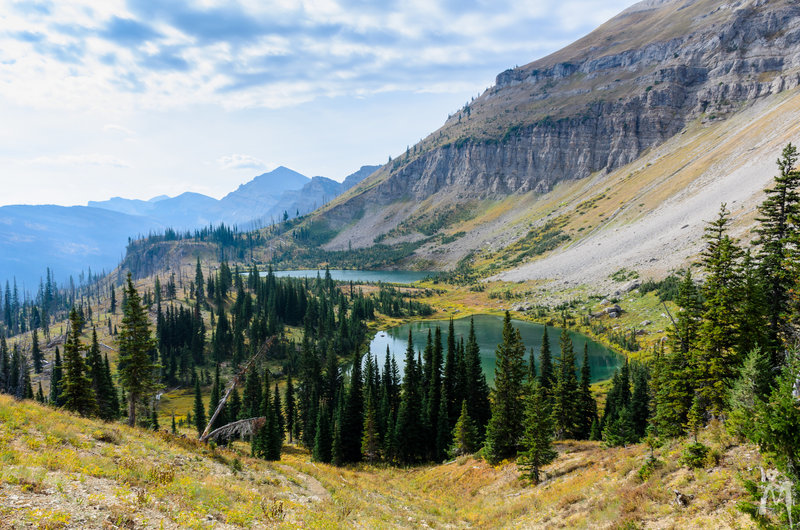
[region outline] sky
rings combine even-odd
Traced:
[[[221,1],[97,0],[0,0],[0,204],[47,204],[76,205],[117,196],[142,199],[191,191],[219,198],[259,174],[283,165],[309,176],[322,175],[339,181],[365,164],[382,164],[442,125],[448,115],[492,85],[498,72],[533,61],[565,46],[630,5],[633,0],[259,0]]]

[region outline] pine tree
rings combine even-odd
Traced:
[[[453,437],[450,452],[451,456],[460,456],[475,452],[478,443],[477,432],[473,422],[469,415],[466,399],[462,401],[460,414],[453,430]]]
[[[705,299],[702,324],[700,330],[699,350],[694,360],[696,385],[711,415],[720,416],[726,407],[728,389],[741,362],[735,347],[738,342],[738,309],[740,305],[741,287],[741,279],[739,273],[739,262],[743,254],[736,243],[727,233],[729,221],[729,213],[723,203],[717,219],[708,225],[704,235],[707,245],[703,253],[702,265],[706,273],[703,289],[703,294]]]
[[[42,369],[43,357],[40,347],[38,337],[38,331],[34,327],[32,334],[32,347],[31,354],[34,370],[36,374],[42,373]]]
[[[488,424],[484,449],[485,456],[490,463],[495,463],[516,453],[517,445],[523,430],[524,396],[524,382],[527,372],[524,359],[525,348],[518,330],[511,325],[510,313],[506,311],[503,332],[503,342],[497,346],[496,353],[495,382],[494,398],[492,404],[492,414]]]
[[[228,412],[227,417],[228,423],[233,422],[244,418],[241,418],[242,406],[242,402],[238,388],[234,387],[231,393],[229,402],[226,406],[227,412]]]
[[[279,438],[282,444],[285,432],[285,421],[282,403],[277,382],[274,387],[273,405],[273,409],[276,416],[276,433],[274,436]],[[272,443],[276,443],[274,439]]]
[[[196,264],[195,281],[194,280],[195,289],[194,296],[198,307],[202,308],[206,306],[206,303],[204,291],[204,280],[199,256],[198,255]]]
[[[341,440],[343,462],[358,462],[361,458],[362,432],[364,421],[363,414],[364,408],[363,385],[360,352],[356,351],[353,358],[350,384],[344,408],[341,412],[339,433]]]
[[[110,421],[117,416],[113,403],[115,391],[112,386],[109,386],[104,363],[100,351],[96,330],[93,328],[91,345],[86,359],[88,376],[91,382],[91,386],[95,395],[97,404],[97,412],[100,418]]]
[[[260,412],[262,401],[262,395],[261,382],[257,372],[255,366],[251,365],[246,377],[245,386],[243,393],[242,410],[240,419],[254,418],[260,416]]]
[[[597,405],[591,391],[591,368],[589,363],[588,348],[588,343],[584,343],[584,347],[583,364],[581,368],[581,374],[579,392],[579,408],[577,438],[582,439],[589,439],[591,434],[592,424],[597,420]]]
[[[208,419],[212,418],[222,398],[222,383],[220,379],[220,368],[218,363],[215,369],[215,375],[208,407]],[[212,431],[227,424],[227,407],[223,407],[214,422],[210,427],[211,432]]]
[[[485,429],[491,414],[489,395],[490,391],[481,365],[480,348],[477,342],[474,324],[474,318],[470,318],[470,329],[465,350],[465,384],[468,413],[475,423],[478,444],[484,439]]]
[[[543,330],[542,343],[540,353],[540,373],[539,380],[540,384],[545,390],[549,391],[553,388],[555,381],[554,368],[553,370],[552,357],[548,333],[548,327],[546,324]]]
[[[287,377],[287,384],[285,394],[286,428],[289,438],[289,443],[293,443],[293,439],[295,432],[295,427],[297,419],[296,416],[296,411],[294,389],[291,373]]]
[[[631,396],[630,407],[631,420],[633,427],[634,437],[634,441],[639,441],[645,436],[650,414],[649,400],[650,400],[648,380],[648,370],[643,366],[634,372],[633,383],[633,391]]]
[[[797,189],[800,184],[800,173],[795,168],[799,156],[796,148],[790,142],[783,150],[781,158],[777,161],[779,175],[775,177],[773,186],[765,190],[766,198],[759,207],[759,227],[755,230],[758,236],[754,243],[758,248],[758,256],[762,276],[765,278],[767,286],[769,344],[762,345],[771,353],[771,363],[774,368],[781,366],[783,361],[780,345],[787,332],[787,323],[792,289],[796,281],[798,230],[797,224],[800,217],[800,194]]]
[[[80,341],[81,319],[74,306],[70,313],[70,331],[64,347],[65,354],[64,365],[64,372],[62,384],[63,389],[61,395],[65,408],[79,413],[83,416],[89,416],[97,413],[97,405],[95,397],[83,358],[82,352],[84,348]]]
[[[202,434],[206,426],[205,408],[203,403],[199,377],[195,376],[194,414],[194,418],[198,436]]]
[[[63,368],[59,349],[56,345],[55,351],[53,367],[51,374],[50,389],[50,393],[49,400],[51,405],[59,407],[63,406],[63,398],[61,398],[63,378]]]
[[[312,456],[315,461],[327,463],[331,463],[331,451],[332,443],[330,422],[327,407],[321,405],[318,410],[315,433],[315,437]]]
[[[40,403],[44,404],[45,403],[45,399],[41,382],[41,380],[38,384],[38,390],[36,394],[36,400]]]
[[[160,427],[158,421],[157,408],[154,402],[152,409],[151,410],[150,427],[153,431],[157,431]]]
[[[0,393],[9,393],[9,389],[11,377],[10,370],[10,360],[8,354],[8,349],[6,339],[4,334],[0,332]],[[58,349],[56,346],[56,352],[58,356]],[[53,388],[52,381],[51,382],[51,388]],[[59,362],[59,371],[60,369],[60,360]],[[55,374],[55,370],[54,368],[53,374]]]
[[[421,422],[422,418],[420,387],[422,386],[417,378],[417,371],[411,331],[409,329],[408,345],[405,358],[401,400],[399,408],[395,433],[395,445],[399,460],[404,463],[412,463],[418,460],[421,455],[421,451],[424,438]]]
[[[538,484],[540,480],[540,472],[542,467],[556,459],[557,453],[552,446],[553,427],[552,416],[549,405],[549,399],[545,390],[539,383],[535,382],[529,386],[525,412],[525,426],[521,442],[523,450],[518,459],[519,467],[525,470],[527,475],[534,483]]]
[[[440,408],[437,420],[436,437],[436,444],[434,458],[435,461],[439,461],[445,458],[452,439],[452,435],[450,427],[450,421],[448,415],[448,400],[447,389],[443,383],[441,391],[441,395]]]
[[[118,368],[121,385],[127,393],[128,401],[128,424],[132,426],[136,425],[136,405],[141,402],[147,402],[154,393],[157,387],[156,373],[159,367],[152,361],[151,352],[155,347],[155,342],[151,334],[147,315],[141,304],[141,299],[133,284],[132,278],[129,272],[127,279],[127,285],[125,291],[127,300],[123,308],[123,316],[120,330],[117,338],[119,354],[119,363]]]
[[[117,419],[120,415],[120,403],[116,387],[114,384],[111,373],[111,372],[107,353],[104,357],[104,385],[109,393],[109,415],[111,419]]]
[[[368,393],[366,403],[366,410],[364,416],[363,434],[362,436],[361,451],[369,463],[373,463],[380,457],[380,442],[378,430],[378,426],[376,409],[373,398]]]
[[[687,416],[692,404],[694,392],[693,384],[694,376],[693,358],[697,348],[700,317],[700,305],[698,293],[688,269],[680,282],[676,304],[683,309],[678,314],[674,327],[668,331],[668,344],[671,352],[660,356],[657,368],[658,375],[656,400],[655,421],[660,435],[669,437],[682,435]]]
[[[764,400],[769,396],[771,376],[770,371],[771,360],[769,354],[759,348],[754,348],[747,356],[737,379],[730,392],[729,401],[731,408],[726,425],[729,431],[741,440],[747,440],[752,439],[756,426],[756,409],[760,400]]]
[[[580,395],[578,389],[578,383],[575,373],[575,356],[572,341],[567,330],[563,328],[560,338],[560,345],[561,355],[558,369],[556,373],[556,381],[552,392],[553,398],[553,414],[556,437],[560,439],[578,436],[580,429]]]

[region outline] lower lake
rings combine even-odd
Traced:
[[[393,271],[389,270],[385,271],[373,270],[354,270],[330,269],[330,273],[333,280],[347,282],[351,281],[356,282],[377,282],[407,284],[422,280],[432,274],[435,274],[431,271],[411,271],[401,270]],[[286,271],[272,271],[276,277],[311,278],[316,278],[318,274],[320,278],[324,278],[325,270],[288,270]],[[265,276],[267,272],[262,272],[260,275]]]
[[[422,350],[426,346],[428,330],[434,330],[438,325],[441,329],[443,344],[446,352],[448,336],[449,321],[421,321],[403,325],[376,333],[370,344],[370,353],[378,358],[379,366],[383,367],[387,347],[396,360],[402,374],[408,339],[408,333],[411,328],[415,351]],[[588,344],[589,363],[593,382],[609,379],[624,362],[624,357],[581,334],[570,331],[579,371],[582,365],[584,345]],[[497,345],[502,342],[503,318],[499,316],[479,314],[474,316],[475,330],[480,350],[482,366],[488,382],[492,386],[494,380],[495,352]],[[539,357],[544,329],[544,325],[512,319],[512,325],[519,330],[527,350],[526,361],[529,357],[531,348],[535,350],[537,373],[539,369]],[[457,343],[462,337],[466,343],[469,333],[470,317],[454,320],[454,331]],[[560,328],[549,327],[548,331],[551,353],[556,364],[560,356],[559,345]]]

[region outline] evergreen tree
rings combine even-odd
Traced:
[[[118,414],[114,407],[115,390],[106,376],[106,368],[101,355],[96,331],[93,327],[91,345],[86,359],[88,375],[91,381],[91,386],[95,395],[97,404],[97,413],[103,420],[110,421],[118,416]]]
[[[603,438],[607,446],[611,447],[618,446],[625,446],[636,441],[636,436],[629,404],[626,404],[619,409],[615,415],[606,422],[603,431]]]
[[[648,380],[648,372],[646,368],[642,366],[634,372],[633,383],[633,391],[631,396],[630,407],[631,422],[633,426],[634,441],[639,441],[645,436],[650,414],[649,400],[650,400]]]
[[[477,442],[480,443],[484,438],[485,429],[491,414],[489,395],[490,391],[481,365],[480,350],[477,340],[474,325],[474,318],[470,318],[470,329],[465,350],[465,385],[468,414],[474,420],[477,436]]]
[[[360,462],[364,419],[364,406],[363,385],[361,365],[361,355],[357,350],[353,358],[350,385],[345,405],[340,418],[340,432],[343,462]]]
[[[242,406],[242,402],[238,388],[234,387],[231,393],[229,402],[226,406],[227,415],[227,419],[228,423],[236,421],[241,418]]]
[[[764,400],[769,396],[771,376],[770,372],[771,364],[770,354],[758,348],[754,348],[747,356],[737,379],[730,392],[729,402],[731,407],[726,425],[729,431],[741,440],[747,440],[752,439],[756,428],[756,408],[760,400]]]
[[[152,361],[151,352],[156,345],[150,331],[148,317],[141,303],[141,299],[133,284],[132,278],[129,272],[127,279],[127,285],[125,290],[127,301],[124,305],[121,327],[117,338],[119,355],[119,363],[118,368],[121,385],[125,389],[128,399],[128,424],[132,426],[136,425],[136,405],[141,402],[147,402],[154,393],[157,387],[156,373],[159,367]]]
[[[62,397],[65,409],[77,412],[83,416],[89,416],[97,413],[97,405],[95,397],[83,358],[82,352],[84,348],[80,341],[81,318],[74,306],[70,313],[70,331],[64,347],[65,352]]]
[[[38,331],[34,327],[32,334],[32,348],[31,353],[34,371],[36,374],[42,373],[42,369],[43,357],[40,347],[38,337]]]
[[[796,488],[800,481],[800,409],[797,398],[797,376],[800,371],[800,357],[796,350],[790,350],[784,366],[768,398],[757,402],[756,409],[757,420],[752,440],[758,444],[761,450],[773,456],[778,468],[789,476]]]
[[[402,395],[399,409],[395,434],[395,445],[400,461],[406,464],[416,462],[421,456],[421,451],[424,438],[424,434],[421,423],[422,416],[420,390],[421,385],[417,377],[417,371],[411,331],[409,328],[408,346],[406,352],[404,368],[404,376],[402,384]]]
[[[315,432],[315,437],[312,456],[315,461],[327,463],[331,463],[331,452],[332,442],[330,422],[329,417],[329,413],[325,406],[318,407],[317,421]]]
[[[293,443],[293,439],[295,432],[296,421],[297,423],[294,389],[291,373],[287,377],[287,383],[285,395],[286,428],[289,438],[289,443]]]
[[[40,403],[44,404],[45,403],[45,399],[41,382],[41,380],[38,384],[38,390],[36,394],[36,400]]]
[[[366,458],[368,462],[373,463],[380,457],[380,442],[378,429],[377,414],[374,400],[369,393],[367,396],[362,438],[361,451]]]
[[[799,156],[796,147],[789,143],[783,150],[781,158],[777,161],[779,175],[775,177],[773,186],[765,190],[766,198],[759,207],[759,227],[755,230],[758,236],[754,242],[757,246],[761,272],[766,282],[768,306],[768,344],[762,345],[771,353],[771,363],[774,368],[781,366],[783,361],[780,345],[782,339],[787,336],[787,326],[791,295],[791,291],[795,284],[797,271],[798,219],[800,219],[800,194],[797,189],[800,184],[800,173],[795,168]]]
[[[276,416],[276,429],[277,433],[273,436],[279,437],[282,445],[282,441],[284,437],[285,429],[285,421],[282,402],[277,382],[274,387],[273,406],[274,412]]]
[[[698,293],[688,269],[680,282],[676,304],[683,309],[678,314],[674,327],[668,331],[668,344],[671,352],[660,356],[657,369],[658,375],[656,401],[655,422],[662,436],[678,436],[682,434],[688,413],[691,407],[694,393],[693,382],[694,368],[692,360],[698,344],[698,338],[700,315],[700,303]]]
[[[215,375],[208,407],[208,416],[209,420],[212,418],[222,398],[222,384],[220,378],[220,368],[218,363],[215,368]],[[223,407],[214,422],[210,427],[210,431],[212,431],[227,424],[227,414],[226,407]]]
[[[739,274],[739,261],[743,253],[728,234],[729,213],[723,203],[717,219],[706,227],[704,238],[707,244],[703,254],[702,265],[706,273],[703,290],[705,300],[702,324],[700,330],[699,350],[694,360],[696,385],[702,397],[702,402],[709,407],[708,412],[714,416],[720,416],[726,406],[728,389],[741,362],[735,347],[738,342],[738,309],[740,305],[741,281]]]
[[[199,255],[197,258],[195,276],[194,284],[195,288],[194,296],[198,307],[202,308],[206,306],[206,303],[204,289],[204,280]]]
[[[572,341],[567,330],[562,328],[560,339],[561,356],[558,369],[556,373],[556,382],[553,391],[553,414],[556,437],[560,439],[576,437],[580,434],[581,423],[580,397],[577,379],[575,375],[575,356]]]
[[[548,327],[546,324],[543,330],[542,343],[540,353],[540,373],[539,380],[540,384],[546,391],[550,391],[553,387],[555,383],[555,376],[552,361],[552,357],[548,333]]]
[[[469,415],[466,399],[462,401],[460,414],[453,430],[453,437],[450,452],[451,456],[460,456],[475,452],[478,443],[477,432],[473,422]]]
[[[553,427],[552,416],[549,405],[549,399],[545,390],[539,383],[533,382],[529,387],[525,410],[525,426],[521,441],[522,451],[518,459],[519,467],[526,471],[527,476],[535,483],[539,484],[541,468],[557,458],[557,453],[552,446]]]
[[[104,385],[110,394],[109,399],[109,414],[110,418],[115,419],[120,416],[120,403],[116,387],[114,384],[111,373],[111,371],[107,353],[104,357]]]
[[[51,374],[50,389],[50,396],[49,398],[51,405],[59,407],[63,406],[64,402],[61,396],[63,379],[63,368],[59,349],[56,345],[55,351],[53,367]]]
[[[491,417],[488,424],[484,449],[485,456],[490,463],[495,463],[516,453],[517,445],[523,430],[524,396],[524,382],[527,372],[524,359],[525,349],[519,332],[511,324],[510,312],[506,311],[503,332],[503,342],[496,347],[495,386]]]
[[[205,408],[203,403],[199,377],[195,377],[194,413],[194,418],[198,436],[202,434],[206,426]]]
[[[245,386],[243,393],[243,399],[240,419],[254,418],[260,416],[260,412],[262,401],[261,381],[254,365],[251,365],[246,377]]]
[[[584,347],[583,364],[581,368],[581,374],[579,390],[579,410],[578,419],[577,438],[582,439],[590,439],[592,424],[597,420],[597,405],[591,391],[591,368],[589,363],[588,348],[588,343],[584,343]]]
[[[152,430],[156,431],[160,428],[158,420],[157,409],[157,408],[154,402],[152,409],[151,410],[150,426]]]

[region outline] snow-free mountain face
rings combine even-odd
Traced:
[[[627,266],[679,265],[697,250],[702,219],[713,219],[721,201],[727,201],[738,223],[752,217],[758,195],[774,174],[774,162],[786,142],[800,139],[794,101],[800,81],[800,4],[790,0],[647,0],[627,9],[582,39],[549,56],[499,74],[493,87],[452,115],[442,127],[322,210],[317,219],[339,234],[326,245],[328,250],[368,247],[380,241],[384,244],[420,242],[410,261],[448,269],[469,254],[478,263],[492,263],[498,271],[520,266],[520,272],[505,276],[515,280],[558,276],[562,268],[522,266],[563,245],[575,249],[582,240],[615,250],[598,259],[588,243],[582,246],[582,260],[573,255],[564,262],[577,279],[590,266],[601,274]],[[619,226],[623,221],[635,227],[656,212],[661,220],[641,230]],[[597,240],[606,231],[624,232],[629,236]],[[669,216],[662,206],[668,203],[686,216]],[[657,242],[662,246],[630,255],[630,251]]]
[[[256,177],[219,200],[198,193],[186,192],[174,197],[161,196],[145,201],[115,197],[105,201],[90,201],[88,207],[30,206],[0,206],[0,281],[15,278],[31,288],[50,266],[57,280],[61,281],[89,268],[95,271],[114,269],[124,254],[128,239],[169,228],[187,230],[223,223],[247,228],[280,219],[285,211],[292,217],[299,213],[303,215],[335,198],[344,190],[344,184],[322,177],[309,178],[288,168],[281,167]],[[366,166],[344,180],[350,183],[356,182],[379,167]]]

